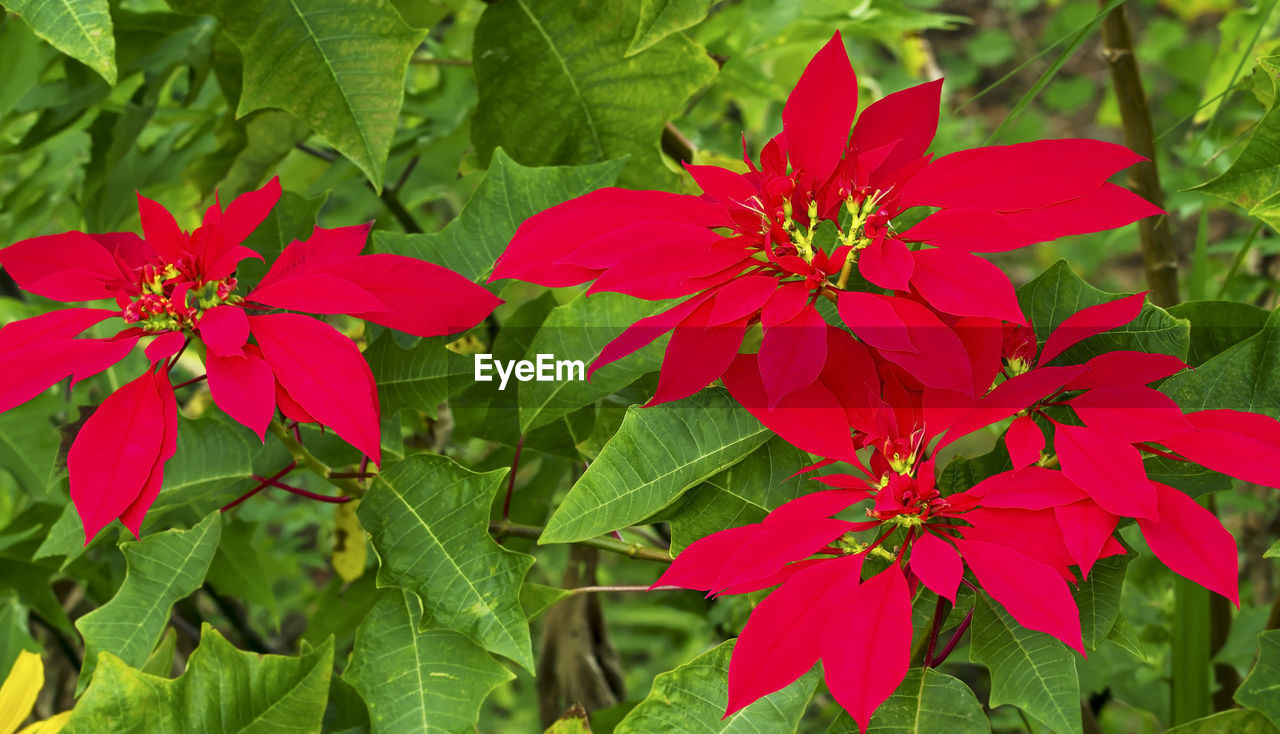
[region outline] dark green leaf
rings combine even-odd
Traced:
[[[982,707],[968,686],[958,679],[930,668],[912,668],[894,694],[877,708],[867,728],[867,734],[913,734],[917,732],[937,731],[952,734],[979,734],[990,732],[990,726]],[[828,734],[850,734],[858,731],[858,726],[846,712],[842,712],[828,730]]]
[[[1231,409],[1265,414],[1280,419],[1280,309],[1270,315],[1259,333],[1223,351],[1194,370],[1181,373],[1170,378],[1162,384],[1160,390],[1176,401],[1183,410],[1188,412],[1209,409]]]
[[[1280,727],[1280,630],[1267,630],[1259,636],[1260,650],[1258,659],[1253,669],[1235,693],[1235,700],[1245,706],[1258,711],[1267,717],[1274,726]]]
[[[1237,204],[1250,214],[1261,219],[1273,228],[1280,227],[1280,173],[1280,106],[1274,105],[1259,121],[1246,147],[1226,172],[1193,189],[1214,195]],[[1276,78],[1280,73],[1280,57],[1259,58],[1259,64],[1276,89]]]
[[[1190,341],[1187,362],[1191,367],[1197,367],[1221,352],[1258,332],[1266,321],[1269,315],[1267,311],[1251,304],[1229,301],[1189,301],[1171,307],[1168,311],[1173,317],[1186,319],[1191,322]]]

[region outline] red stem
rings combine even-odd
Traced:
[[[944,597],[939,596],[936,603],[935,612],[931,627],[923,662],[923,667],[932,667],[931,663],[937,640],[941,629],[944,607],[946,601]]]
[[[966,631],[971,622],[974,610],[970,609],[966,616],[957,627],[955,632],[936,660],[926,664],[927,667],[936,667],[944,662],[957,645],[960,639]]]
[[[201,375],[201,376],[185,381],[179,384],[172,386],[175,390],[203,381],[207,379],[207,375]]]
[[[502,520],[508,520],[513,492],[524,441],[524,437],[522,434],[518,440],[511,468],[508,479],[508,484],[502,511]]]
[[[225,512],[233,508],[237,505],[265,489],[268,485],[268,481],[276,481],[291,472],[296,466],[296,462],[291,461],[286,467],[275,474],[268,480],[262,480],[254,474],[254,479],[260,479],[260,483],[240,497],[228,504],[222,507],[220,511]]]
[[[331,496],[318,494],[304,489],[280,482],[273,479],[265,479],[255,475],[255,479],[262,481],[265,485],[285,490],[294,494],[310,499],[323,502],[339,504],[345,503],[350,501],[354,498],[347,496]]]

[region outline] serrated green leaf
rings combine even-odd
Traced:
[[[1132,558],[1129,554],[1106,557],[1095,563],[1087,579],[1076,585],[1071,591],[1080,611],[1083,641],[1087,651],[1096,650],[1109,636],[1120,613],[1120,599],[1127,567]]]
[[[527,352],[527,358],[532,360],[541,354],[547,354],[558,360],[581,360],[583,375],[607,344],[635,322],[670,306],[668,302],[650,302],[615,293],[599,293],[589,296],[581,295],[568,303],[553,309],[534,336]],[[667,338],[660,338],[634,354],[605,366],[592,375],[589,383],[573,379],[520,383],[518,396],[522,432],[527,432],[552,422],[623,388],[643,375],[660,368]]]
[[[377,578],[379,586],[398,586],[419,596],[425,608],[422,625],[456,630],[488,650],[505,655],[531,671],[533,658],[527,621],[519,602],[520,587],[533,558],[501,547],[489,536],[488,521],[491,502],[507,472],[475,473],[440,455],[418,454],[383,469],[360,505],[357,515],[370,535],[381,562]]]
[[[489,5],[476,29],[473,57],[479,100],[472,124],[472,139],[483,160],[499,145],[518,161],[530,165],[594,162],[631,155],[619,182],[625,186],[671,187],[678,176],[664,165],[658,146],[663,126],[694,92],[711,81],[718,68],[702,47],[679,34],[670,35],[634,56],[626,56],[639,23],[639,6],[629,0],[601,0],[589,3],[573,3],[560,0],[516,0]]]
[[[1231,301],[1189,301],[1175,305],[1168,309],[1169,314],[1177,318],[1185,318],[1191,322],[1190,341],[1187,362],[1191,367],[1197,367],[1216,355],[1255,334],[1263,327],[1269,315],[1267,311],[1251,304]]]
[[[1022,627],[985,593],[980,593],[976,601],[972,629],[971,660],[987,666],[991,674],[990,706],[994,707],[1005,704],[1015,705],[1053,730],[1060,732],[1073,732],[1081,730],[1080,692],[1073,653],[1058,640],[1047,634]]]
[[[614,734],[649,734],[653,732],[678,731],[687,734],[727,734],[773,732],[794,732],[817,683],[817,671],[812,671],[781,690],[762,698],[726,718],[728,666],[734,644],[731,639],[687,663],[656,677],[650,693],[623,718],[614,730]]]
[[[62,52],[83,63],[103,77],[111,85],[116,84],[115,39],[107,0],[2,0],[0,5],[23,18],[36,34]]]
[[[505,249],[521,223],[533,215],[560,203],[614,183],[624,164],[625,160],[611,160],[590,165],[528,167],[518,164],[500,148],[493,152],[486,176],[457,217],[438,233],[408,234],[380,231],[374,233],[374,250],[418,258],[444,266],[476,282],[485,282],[493,270],[495,260]]]
[[[742,408],[721,388],[712,388],[685,399],[648,408],[630,407],[621,427],[574,486],[549,520],[539,543],[566,543],[585,539],[632,525],[671,504],[689,489],[731,466],[765,443],[773,434]]]
[[[51,482],[60,470],[57,463],[60,437],[48,418],[66,406],[56,396],[46,394],[26,403],[19,409],[0,413],[0,468],[10,473],[27,494],[34,496],[47,496]]]
[[[405,76],[411,54],[426,33],[409,27],[386,0],[253,0],[183,0],[175,4],[184,11],[211,14],[221,22],[226,33],[239,48],[244,61],[243,85],[236,116],[265,108],[283,109],[299,118],[360,169],[379,192],[403,97]]]
[[[1148,302],[1144,304],[1140,313],[1133,321],[1116,329],[1090,337],[1071,347],[1053,360],[1051,364],[1079,364],[1100,354],[1120,350],[1163,353],[1186,359],[1190,336],[1190,324],[1187,320],[1175,318],[1162,309]],[[1122,295],[1103,292],[1080,279],[1065,260],[1060,260],[1044,272],[1018,289],[1019,302],[1035,329],[1037,338],[1042,345],[1052,331],[1068,317],[1084,308],[1116,300]]]
[[[177,634],[176,629],[170,626],[166,629],[159,642],[140,668],[140,672],[164,678],[170,678],[175,658]]]
[[[1275,558],[1280,557],[1280,541],[1276,541],[1263,555],[1264,558]]]
[[[1237,690],[1234,697],[1237,702],[1249,708],[1254,709],[1266,716],[1274,726],[1280,727],[1280,630],[1268,630],[1261,633],[1259,637],[1260,652],[1257,661],[1252,670]]]
[[[394,411],[403,408],[411,408],[422,412],[434,419],[440,403],[472,382],[474,375],[474,357],[457,354],[444,347],[451,339],[447,337],[424,338],[408,349],[400,348],[392,332],[386,331],[375,340],[364,353],[378,387],[379,400],[384,410]]]
[[[172,530],[147,536],[143,541],[123,543],[121,549],[129,566],[125,578],[112,600],[76,620],[76,626],[84,638],[86,651],[79,686],[89,682],[101,652],[109,652],[127,666],[138,667],[144,664],[167,624],[173,604],[195,591],[202,584],[219,541],[221,530],[220,514],[212,514],[190,530]]]
[[[1145,660],[1146,656],[1142,647],[1142,643],[1132,625],[1124,615],[1118,615],[1107,639],[1139,660]]]
[[[197,160],[186,172],[187,176],[196,182],[203,194],[210,197],[216,189],[221,201],[228,201],[262,184],[286,156],[310,135],[310,128],[293,116],[283,111],[267,109],[255,112],[239,120],[228,114],[215,130],[219,144],[216,151]]]
[[[334,647],[332,640],[298,657],[240,652],[207,623],[201,629],[200,645],[189,658],[186,671],[177,679],[170,680],[137,671],[111,653],[101,654],[100,671],[79,701],[62,734],[148,734],[152,732],[199,732],[206,734],[313,734],[319,732],[331,676]]]
[[[1218,354],[1194,370],[1174,375],[1161,385],[1160,390],[1173,399],[1186,412],[1208,409],[1229,409],[1260,413],[1280,419],[1280,309],[1270,315],[1260,332]]]
[[[557,603],[572,594],[571,590],[534,583],[526,583],[521,586],[520,597],[520,602],[529,621],[532,622]]]
[[[1280,730],[1261,714],[1255,711],[1243,709],[1235,709],[1217,713],[1165,730],[1165,734],[1277,734]]]
[[[449,733],[474,731],[481,704],[493,688],[515,677],[474,642],[457,632],[441,629],[417,630],[422,610],[415,594],[392,591],[384,593],[359,628],[350,665],[343,676],[361,695],[368,706],[374,734],[397,734],[401,732]]]
[[[780,438],[774,437],[739,462],[690,490],[686,495],[686,500],[670,519],[672,554],[677,554],[694,541],[719,530],[759,522],[774,508],[802,494],[808,478],[795,473],[812,463],[808,454],[790,445]]]
[[[672,34],[696,25],[706,17],[712,3],[711,0],[643,0],[640,10],[640,16],[633,36],[625,54],[628,58],[645,50]]]
[[[917,732],[944,731],[950,734],[980,734],[990,732],[989,721],[973,692],[960,680],[930,668],[912,668],[892,696],[876,709],[867,729],[867,734],[913,734]],[[847,734],[860,731],[858,726],[846,712],[842,712],[828,730],[828,734]]]
[[[273,625],[278,628],[280,623],[280,616],[273,584],[276,579],[269,569],[275,559],[264,552],[264,546],[254,540],[257,530],[257,525],[228,516],[224,522],[220,540],[207,572],[207,578],[212,588],[224,593],[231,593],[241,598],[249,605],[266,611]]]
[[[1280,227],[1280,207],[1275,195],[1280,186],[1280,105],[1273,104],[1271,109],[1259,120],[1247,145],[1227,171],[1213,179],[1192,189],[1207,193],[1235,203],[1253,216],[1257,216],[1273,228]],[[1271,82],[1275,91],[1280,70],[1280,56],[1259,59],[1259,65]]]
[[[318,213],[325,203],[327,197],[323,195],[312,198],[305,198],[291,191],[284,191],[266,219],[250,234],[242,244],[263,256],[263,261],[252,258],[242,261],[237,268],[236,275],[240,288],[245,292],[251,291],[266,273],[270,264],[275,262],[286,246],[294,240],[307,240],[314,230]]]
[[[252,432],[222,415],[212,413],[195,420],[180,417],[178,421],[177,452],[165,465],[163,488],[148,513],[144,529],[154,527],[165,512],[178,507],[196,505],[199,510],[213,510],[235,497],[226,490],[233,482],[247,478],[253,474],[252,460],[262,449],[262,444]]]

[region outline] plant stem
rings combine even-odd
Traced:
[[[274,420],[268,425],[269,429],[285,446],[293,457],[296,464],[305,467],[327,481],[347,495],[354,498],[360,498],[365,494],[365,490],[356,480],[334,476],[334,471],[308,451],[292,433],[282,424]]]
[[[1262,220],[1256,220],[1241,246],[1237,251],[1230,267],[1216,295],[1217,300],[1223,299],[1229,285],[1252,247],[1255,238],[1262,226]]]
[[[207,379],[207,375],[201,375],[201,376],[188,380],[173,386],[175,390],[203,381]]]
[[[502,511],[502,521],[508,521],[510,514],[510,509],[512,497],[514,490],[515,482],[525,437],[521,435],[517,443],[508,478],[508,483]]]
[[[1102,24],[1103,55],[1109,66],[1121,116],[1126,146],[1149,159],[1130,168],[1130,187],[1138,194],[1159,208],[1164,209],[1164,195],[1160,184],[1156,155],[1155,138],[1147,101],[1134,52],[1132,40],[1123,4],[1108,14]],[[1166,307],[1178,304],[1177,255],[1170,228],[1169,216],[1165,215],[1146,218],[1138,222],[1147,283],[1151,290],[1151,301],[1159,306]]]
[[[954,633],[946,645],[936,658],[931,661],[929,667],[936,667],[944,662],[958,644],[961,638],[967,630],[972,620],[973,614],[972,608],[957,627]]]
[[[582,593],[609,592],[635,592],[656,591],[685,590],[681,587],[668,585],[657,586],[629,585],[616,585],[612,586],[607,585],[603,586],[585,586],[568,589],[566,590],[575,594]]]
[[[278,481],[264,478],[254,475],[254,478],[259,480],[264,484],[268,486],[284,490],[299,496],[318,501],[337,504],[341,504],[351,501],[354,497],[343,495],[337,497],[319,494],[291,485]]]
[[[225,512],[231,509],[265,489],[268,485],[266,481],[262,481],[253,488],[235,500],[222,507],[219,512]],[[290,462],[287,466],[272,476],[270,480],[278,480],[292,471],[297,466],[296,462]]]
[[[611,538],[601,537],[576,542],[575,544],[607,551],[639,559],[669,564],[672,560],[669,553],[636,543],[631,543]],[[544,527],[517,524],[505,520],[497,522],[490,522],[489,531],[498,540],[508,536],[520,537],[536,540],[541,537]]]

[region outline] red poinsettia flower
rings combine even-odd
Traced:
[[[376,462],[380,461],[379,409],[373,376],[354,342],[321,320],[281,310],[350,315],[423,337],[451,333],[476,325],[500,302],[487,291],[446,268],[394,254],[361,255],[370,225],[327,230],[318,227],[308,241],[290,243],[254,291],[239,296],[234,271],[243,259],[261,256],[240,243],[265,219],[281,194],[278,178],[236,199],[224,211],[217,202],[207,210],[201,226],[188,234],[160,204],[139,195],[143,238],[131,233],[91,234],[73,232],[27,239],[0,250],[0,265],[27,292],[64,302],[114,299],[118,308],[71,308],[12,323],[0,330],[1,412],[25,402],[67,376],[73,385],[118,363],[143,337],[154,337],[145,350],[152,367],[108,397],[81,428],[68,454],[71,495],[85,526],[86,542],[117,517],[137,536],[145,513],[161,489],[164,465],[176,450],[176,403],[168,372],[189,340],[198,339],[205,345],[207,376],[213,400],[230,416],[263,437],[277,406],[289,419],[322,423]],[[119,317],[126,327],[110,339],[79,338],[88,327]]]
[[[818,382],[829,354],[826,324],[814,305],[821,296],[836,301],[840,316],[862,341],[903,366],[933,363],[916,378],[932,387],[968,392],[973,381],[961,342],[938,314],[1024,321],[1009,281],[996,267],[971,252],[1003,251],[1068,235],[1111,229],[1159,212],[1156,208],[1106,178],[1143,159],[1121,146],[1090,140],[1061,140],[979,148],[932,159],[926,154],[937,127],[940,82],[931,82],[887,96],[857,114],[857,81],[838,32],[807,67],[783,108],[783,132],[763,147],[758,166],[748,159],[746,175],[713,166],[686,166],[704,196],[605,188],[549,209],[523,223],[495,268],[493,278],[515,278],[555,287],[594,281],[588,292],[615,291],[650,300],[684,298],[678,305],[635,324],[604,349],[593,370],[632,352],[672,331],[652,404],[688,396],[726,373],[734,363],[747,329],[759,325],[764,332],[756,362],[768,408]],[[846,290],[853,264],[870,283],[910,298]],[[895,218],[918,206],[939,209],[905,232],[895,230]],[[929,246],[912,251],[908,242]]]

